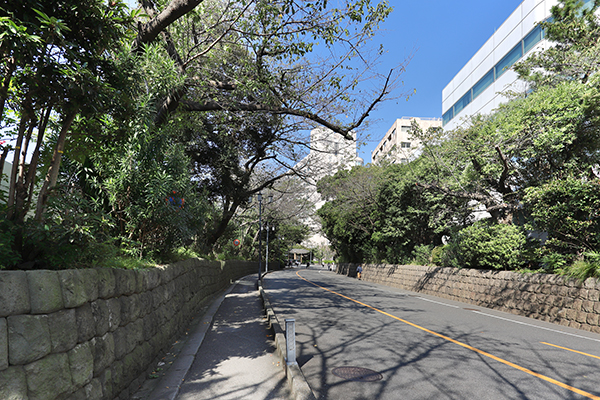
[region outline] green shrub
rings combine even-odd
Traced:
[[[441,245],[443,246],[437,246],[432,249],[431,254],[431,262],[436,265],[442,265],[442,259],[444,251],[447,246]]]
[[[554,253],[559,253],[575,257],[591,249],[597,249],[600,244],[600,179],[590,181],[574,178],[564,178],[566,179],[555,180],[541,186],[527,188],[524,200],[525,211],[531,216],[532,220],[528,229],[548,232],[548,238],[544,246]]]
[[[514,225],[498,224],[493,224],[486,221],[479,221],[474,224],[465,228],[458,232],[449,250],[447,264],[468,268],[483,269],[500,269],[515,270],[524,264],[522,254],[526,244],[526,237],[522,229]]]
[[[414,248],[412,255],[415,263],[419,265],[428,265],[431,261],[432,249],[432,245],[419,245]]]
[[[559,272],[563,274],[583,281],[591,277],[596,278],[600,278],[600,252],[587,252],[582,259],[577,260],[572,264],[567,267],[562,268]]]

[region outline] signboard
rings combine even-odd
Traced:
[[[235,239],[233,242],[233,245],[236,247],[240,245],[240,241],[239,239]]]

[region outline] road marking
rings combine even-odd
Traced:
[[[579,338],[593,341],[600,342],[600,340],[579,335],[562,331],[535,325],[519,321],[490,314],[484,313],[480,311],[472,311],[475,313],[486,316],[507,321],[532,327],[553,332],[571,336]]]
[[[540,342],[540,343],[557,348],[565,350],[593,358],[600,359],[600,357],[586,353],[582,352],[572,349],[556,345],[545,342]]]
[[[456,306],[441,302],[435,301],[421,297],[416,296],[415,298],[416,298],[433,303],[440,304],[438,305],[443,305],[448,307],[457,308],[461,308],[457,306]]]
[[[334,291],[321,286],[301,276],[298,270],[295,274],[305,281],[317,287],[346,299],[368,308],[420,330],[443,339],[494,360],[516,369],[563,388],[593,400],[600,400],[600,397],[587,392],[569,385],[516,364],[459,341],[444,335],[428,329],[393,315],[369,305]]]

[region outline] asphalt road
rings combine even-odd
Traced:
[[[600,399],[600,335],[452,301],[365,282],[317,269],[297,269],[271,273],[264,278],[264,285],[280,321],[286,318],[295,318],[298,362],[317,398],[337,400],[397,399],[537,399],[541,400]]]

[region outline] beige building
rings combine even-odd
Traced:
[[[416,121],[420,128],[424,131],[431,127],[442,127],[442,118],[436,118],[402,117],[396,120],[373,151],[371,155],[371,162],[374,164],[386,160],[391,163],[401,163],[410,161],[418,156],[421,142],[410,135],[411,121]]]

